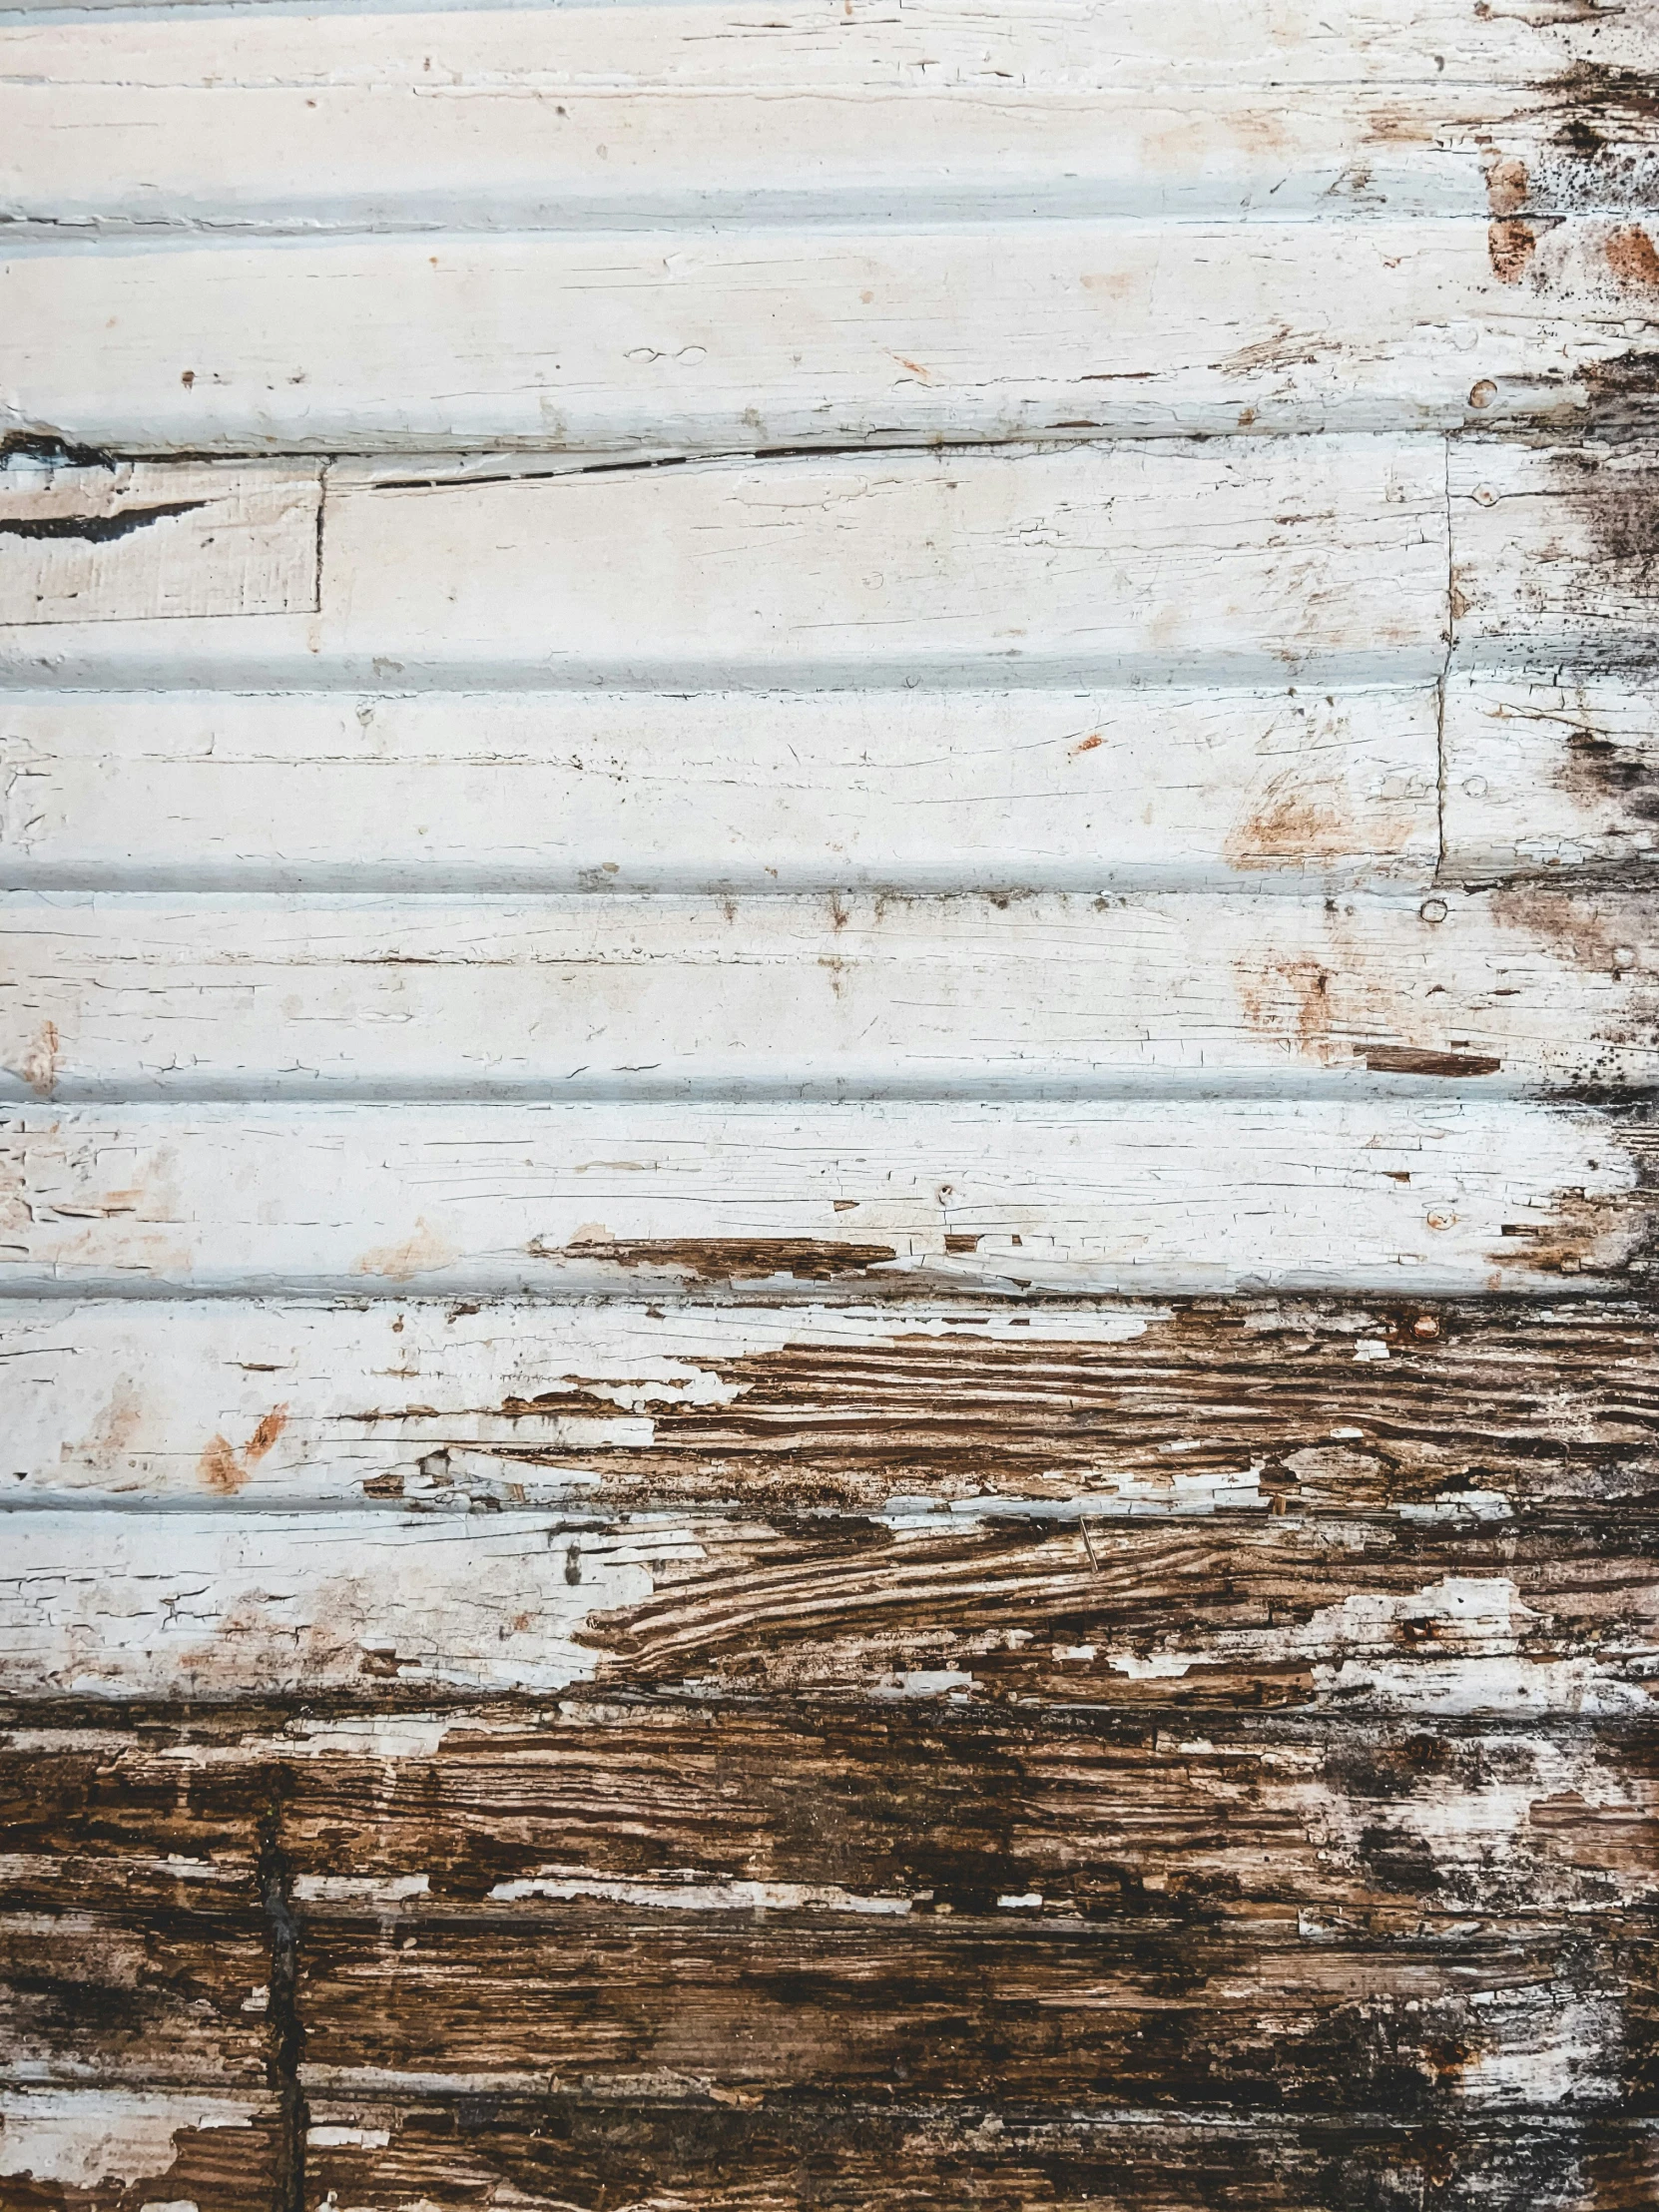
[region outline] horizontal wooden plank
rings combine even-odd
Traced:
[[[1304,691],[919,691],[685,694],[84,694],[0,692],[0,882],[9,887],[554,891],[1018,887],[1064,889],[1396,882],[1427,887],[1436,861],[1437,691],[1426,684],[1324,695]]]
[[[145,2204],[191,2202],[213,2212],[269,2212],[277,2171],[275,2115],[260,2101],[223,2096],[100,2087],[96,2089],[0,2088],[0,2184],[8,2203],[37,2212],[136,2212]]]
[[[1446,519],[1442,454],[1433,440],[1315,438],[1231,447],[1175,441],[951,454],[913,452],[657,469],[438,479],[341,472],[325,486],[316,617],[224,618],[194,626],[89,621],[45,632],[0,628],[0,645],[15,681],[55,684],[342,683],[375,689],[516,684],[708,689],[751,684],[838,688],[934,681],[1089,683],[1135,675],[1276,684],[1437,678],[1445,649]],[[164,571],[172,560],[166,533],[141,533],[133,543]]]
[[[1376,1510],[1442,1519],[1548,1508],[1615,1512],[1659,1490],[1652,1323],[1639,1305],[1293,1301],[1202,1305],[847,1303],[827,1287],[812,1303],[358,1301],[348,1306],[257,1301],[9,1303],[0,1366],[0,1475],[14,1503],[55,1499],[303,1505],[380,1500],[429,1505],[585,1503],[612,1510],[731,1500],[774,1512],[819,1504],[886,1511],[898,1497],[982,1510],[1085,1511],[1095,1516]]]
[[[676,2075],[755,2097],[789,2087],[830,2094],[975,2095],[992,2069],[1006,2097],[1252,2109],[1433,2111],[1571,2101],[1579,2109],[1617,2109],[1623,2086],[1617,2022],[1627,1990],[1638,2014],[1653,1963],[1648,1942],[1604,1943],[1578,1931],[1499,1930],[1461,1950],[1454,1979],[1431,1941],[1307,1940],[1264,1930],[1211,1937],[1041,1924],[1008,1944],[996,1915],[866,1926],[828,1917],[791,1927],[656,1914],[633,1922],[550,1905],[500,1928],[411,1906],[389,1928],[373,1917],[310,1922],[303,1972],[308,2084],[361,2091],[389,2070],[523,2088],[583,2078],[618,2089]]]
[[[936,1285],[1153,1295],[1260,1288],[1395,1292],[1403,1296],[1592,1286],[1647,1267],[1646,1126],[1641,1112],[1413,1098],[1395,1101],[917,1102],[791,1106],[696,1102],[360,1107],[307,1104],[9,1108],[0,1142],[0,1284],[12,1295],[250,1290],[383,1295],[618,1290],[759,1280],[805,1296],[825,1280],[897,1290]]]
[[[0,1891],[8,1915],[69,1907],[129,1922],[181,1905],[248,1896],[254,1852],[275,1838],[301,1936],[309,1921],[431,1908],[501,1927],[561,1900],[626,1922],[741,1927],[760,1915],[859,1917],[873,1936],[899,1921],[999,1913],[1007,1944],[1056,1916],[1120,1928],[1267,1929],[1316,1941],[1347,1927],[1385,1939],[1432,1931],[1445,1946],[1478,1936],[1493,1914],[1548,1927],[1566,1913],[1605,1935],[1654,1901],[1659,1782],[1646,1718],[1397,1719],[1276,1710],[1173,1712],[976,1702],[621,1701],[613,1694],[539,1707],[322,1711],[200,1707],[187,1715],[107,1706],[74,1720],[9,1709],[0,1754],[8,1827]]]
[[[713,1095],[1050,1095],[1193,1082],[1208,1086],[1410,1078],[1508,1091],[1579,1085],[1648,1086],[1659,1076],[1659,917],[1642,897],[1528,889],[1480,895],[1242,900],[1225,895],[939,899],[571,897],[514,904],[476,898],[321,898],[25,893],[0,898],[9,974],[0,1020],[0,1098],[431,1098]]]
[[[9,469],[0,478],[0,627],[301,613],[316,607],[320,480],[317,468],[257,464],[233,470],[208,466],[118,465]]]
[[[1283,1514],[1216,1523],[1036,1515],[970,1520],[925,1509],[819,1522],[682,1510],[611,1516],[581,1506],[469,1516],[388,1509],[302,1513],[33,1511],[16,1514],[0,1579],[0,1689],[22,1697],[229,1698],[352,1692],[371,1701],[380,1685],[549,1694],[583,1681],[629,1687],[1194,1707],[1282,1703],[1362,1710],[1466,1713],[1645,1713],[1658,1663],[1651,1516],[1400,1515]]]
[[[1021,217],[1319,220],[1323,226],[1385,215],[1546,218],[1595,210],[1649,213],[1658,171],[1651,119],[1592,80],[1517,81],[1494,50],[1486,79],[1286,88],[1316,32],[1309,23],[1274,55],[1272,83],[1247,73],[1219,86],[1177,74],[1193,9],[1174,10],[1163,79],[1150,85],[1131,52],[1105,51],[1099,12],[1063,60],[1043,45],[1035,18],[1010,8],[978,19],[993,42],[1024,47],[1017,72],[989,67],[985,33],[972,53],[933,10],[934,48],[923,63],[896,63],[906,28],[841,19],[812,54],[706,5],[685,6],[676,40],[659,8],[611,9],[603,49],[569,15],[524,23],[507,49],[501,9],[411,21],[407,14],[362,13],[302,44],[285,9],[241,10],[211,46],[189,19],[0,32],[0,210],[15,235],[211,229],[214,233],[690,227],[708,221],[889,224]],[[771,70],[730,55],[740,45],[774,49]]]
[[[312,23],[277,6],[144,6],[118,0],[108,21],[63,22],[57,5],[24,0],[8,9],[0,67],[14,78],[96,83],[113,75],[139,86],[222,80],[305,84],[500,80],[631,90],[658,81],[669,87],[775,89],[780,81],[861,92],[914,87],[931,68],[943,83],[994,92],[1025,80],[1099,91],[1126,83],[1146,91],[1235,84],[1435,86],[1445,82],[1528,90],[1587,62],[1628,69],[1651,57],[1652,28],[1640,14],[1590,15],[1570,3],[1475,18],[1461,0],[1337,0],[1316,10],[1268,0],[1086,0],[1061,14],[1010,5],[993,9],[938,0],[914,17],[847,0],[735,0],[735,4],[638,4],[556,12],[500,5],[369,8],[325,14]],[[1621,83],[1611,75],[1605,102],[1616,114]]]
[[[637,2201],[663,2197],[701,2212],[745,2212],[757,2202],[885,2211],[944,2201],[983,2212],[1027,2212],[1035,2205],[1123,2212],[1329,2212],[1330,2207],[1528,2205],[1545,2212],[1579,2212],[1591,2193],[1599,2212],[1646,2212],[1659,2166],[1651,2123],[1559,2111],[1508,2120],[1391,2122],[1369,2115],[1267,2119],[1217,2113],[1042,2111],[880,2095],[865,2100],[718,2101],[687,2086],[678,2102],[617,2101],[573,2094],[533,2099],[315,2098],[307,2170],[348,2204],[379,2212],[470,2206],[510,2189],[527,2212],[555,2212],[613,2189]]]
[[[1621,217],[1381,218],[1345,227],[1340,258],[1324,222],[1058,220],[874,228],[771,225],[671,231],[227,241],[17,246],[0,266],[7,308],[0,357],[10,429],[122,452],[424,452],[492,447],[634,456],[857,444],[1254,432],[1396,431],[1583,417],[1608,385],[1642,387],[1637,329],[1654,300],[1648,232]]]

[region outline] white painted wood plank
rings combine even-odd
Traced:
[[[1598,367],[1631,353],[1654,296],[1630,226],[1609,218],[1490,229],[1482,219],[1380,219],[1362,224],[1097,221],[868,229],[772,226],[673,232],[402,238],[19,247],[0,267],[0,421],[14,430],[127,451],[422,451],[481,447],[671,453],[866,442],[1304,430],[1405,430],[1583,410]]]
[[[115,7],[102,23],[93,8],[65,9],[14,4],[0,33],[0,75],[18,82],[153,87],[192,85],[486,87],[511,82],[552,89],[774,90],[790,83],[831,94],[945,88],[983,99],[1022,86],[1095,92],[1278,86],[1304,94],[1317,87],[1503,88],[1523,94],[1592,62],[1611,72],[1652,58],[1653,27],[1641,12],[1560,4],[1475,16],[1463,0],[1088,0],[1064,6],[929,0],[896,12],[875,0],[711,0],[577,7],[399,5],[319,12],[250,5]]]
[[[15,221],[559,225],[632,213],[755,215],[796,205],[889,215],[896,194],[949,215],[989,204],[1077,213],[1346,215],[1403,212],[1523,215],[1642,203],[1648,118],[1610,74],[1652,60],[1652,31],[1638,15],[1528,22],[1445,5],[1217,7],[909,8],[713,6],[357,11],[320,17],[257,8],[152,13],[0,27],[0,204]],[[1596,124],[1594,148],[1561,129],[1564,113]]]
[[[922,691],[681,695],[0,694],[0,884],[27,887],[514,891],[1018,887],[1080,890],[1391,882],[1426,887],[1436,861],[1437,692],[1425,686],[1347,692]]]
[[[1606,103],[1593,157],[1563,142],[1563,90],[1508,82],[1307,89],[1288,102],[1284,83],[1140,83],[1077,59],[1008,76],[894,64],[864,41],[827,53],[828,70],[783,61],[759,84],[662,79],[668,58],[650,51],[628,84],[534,51],[570,34],[575,10],[557,10],[519,35],[530,52],[502,55],[494,11],[434,36],[429,20],[347,17],[366,50],[324,75],[313,51],[294,52],[294,17],[233,18],[234,56],[200,51],[201,25],[175,22],[172,40],[130,19],[78,30],[73,40],[0,30],[0,215],[27,234],[193,231],[264,233],[684,228],[710,222],[886,225],[1043,217],[1350,222],[1383,216],[1524,217],[1648,211],[1659,161],[1641,115]],[[709,10],[685,7],[680,15],[701,18],[705,51],[731,38]],[[612,38],[612,78],[630,43],[621,25]]]
[[[1446,549],[1443,459],[1437,441],[1363,437],[1217,443],[1169,441],[977,452],[845,456],[434,483],[343,473],[325,486],[318,616],[287,621],[226,617],[193,628],[135,622],[54,628],[49,651],[31,631],[0,628],[0,653],[23,684],[337,683],[362,688],[496,685],[706,689],[729,685],[844,687],[949,681],[1084,684],[1132,679],[1317,684],[1433,680],[1444,656]]]
[[[0,1288],[15,1295],[230,1290],[449,1294],[604,1290],[674,1283],[765,1279],[799,1291],[838,1275],[1151,1295],[1254,1287],[1457,1292],[1546,1289],[1645,1262],[1642,1132],[1603,1113],[1522,1102],[1163,1100],[1146,1103],[643,1104],[12,1108],[0,1144]]]
[[[1509,681],[1478,677],[1454,680],[1447,688],[1444,726],[1445,772],[1443,813],[1446,868],[1468,879],[1516,873],[1563,874],[1579,868],[1646,870],[1659,856],[1659,703],[1639,673],[1622,677],[1583,676],[1562,683],[1540,676]]]
[[[8,469],[0,474],[0,627],[301,613],[316,608],[319,473],[315,466],[252,463],[237,467],[127,464]]]
[[[1237,895],[699,899],[579,894],[529,905],[477,898],[332,898],[22,893],[1,897],[0,1099],[754,1095],[978,1096],[1196,1085],[1212,1092],[1383,1075],[1514,1090],[1588,1083],[1647,1086],[1659,1075],[1659,917],[1641,897],[1523,891],[1241,900]]]

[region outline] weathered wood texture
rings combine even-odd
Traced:
[[[1659,2190],[1653,914],[1659,157],[1652,11],[1571,0],[1124,0],[292,10],[228,4],[12,11],[0,39],[0,2123],[3,2212],[1647,2212]]]
[[[818,1298],[741,1303],[620,1300],[451,1304],[393,1298],[328,1305],[250,1301],[18,1303],[9,1309],[0,1401],[12,1502],[317,1507],[380,1501],[481,1507],[587,1503],[603,1511],[735,1503],[752,1510],[905,1510],[904,1503],[1075,1517],[1357,1509],[1450,1521],[1483,1513],[1639,1507],[1659,1488],[1651,1331],[1645,1304],[1337,1302],[1131,1304],[897,1299],[860,1305]]]

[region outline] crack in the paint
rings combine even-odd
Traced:
[[[0,519],[0,535],[39,540],[75,540],[102,543],[114,541],[166,519],[199,510],[210,503],[204,498],[132,508],[118,514],[86,517],[44,517]]]
[[[271,1932],[267,2013],[267,2081],[276,2097],[276,2136],[271,2212],[304,2212],[306,2139],[309,2119],[300,2078],[304,2033],[298,2005],[298,1960],[299,1927],[292,1905],[292,1872],[280,1841],[281,1784],[274,1784],[260,1826],[257,1871],[260,1901]]]

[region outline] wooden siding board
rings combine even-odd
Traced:
[[[606,1511],[663,1505],[885,1510],[898,1498],[952,1508],[1108,1515],[1354,1509],[1432,1514],[1644,1508],[1659,1479],[1651,1321],[1643,1302],[1180,1302],[1171,1306],[905,1297],[884,1303],[747,1296],[740,1287],[724,1304],[632,1299],[460,1302],[397,1298],[314,1304],[276,1300],[12,1302],[0,1371],[1,1475],[13,1501],[309,1507],[343,1503],[473,1506],[578,1502]]]
[[[1178,256],[1158,223],[1053,221],[874,232],[770,228],[532,236],[129,243],[107,256],[43,245],[13,252],[0,268],[9,316],[0,354],[13,431],[123,452],[436,452],[497,447],[647,456],[845,444],[1319,431],[1380,432],[1583,419],[1607,386],[1627,377],[1652,294],[1628,221],[1579,216],[1512,226],[1527,252],[1513,263],[1480,219],[1379,218],[1348,227],[1337,271],[1324,223],[1177,222]]]
[[[1220,897],[684,900],[574,897],[512,905],[483,900],[13,894],[0,909],[8,944],[8,989],[0,1023],[0,1098],[55,1098],[735,1095],[1039,1095],[1190,1079],[1209,1086],[1401,1075],[1478,1092],[1650,1085],[1658,1073],[1659,937],[1649,902],[1614,891],[1543,895],[1527,890],[1421,899],[1275,899],[1264,907]]]
[[[1184,888],[1429,884],[1436,864],[1437,695],[1432,683],[1309,694],[1280,685],[1269,691],[872,688],[832,693],[387,693],[0,692],[0,879],[7,887],[370,892],[785,891]]]
[[[791,1106],[734,1102],[345,1106],[303,1104],[8,1108],[0,1136],[5,1211],[0,1281],[13,1296],[255,1291],[386,1295],[628,1290],[756,1281],[809,1297],[815,1284],[1151,1294],[1268,1289],[1446,1295],[1626,1285],[1646,1274],[1649,1231],[1647,1110],[1411,1097],[1396,1100],[1239,1099],[1017,1103],[932,1100]]]

